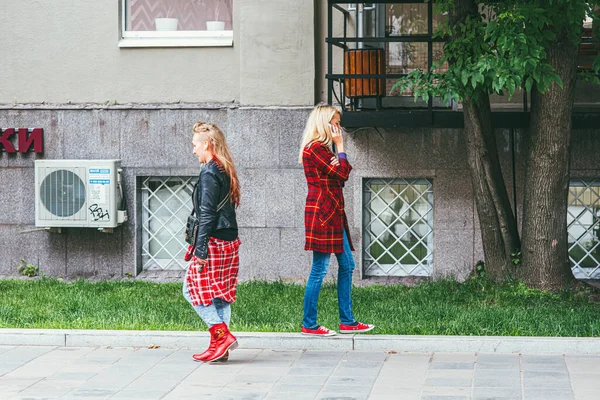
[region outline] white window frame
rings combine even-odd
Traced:
[[[159,47],[222,47],[233,46],[233,30],[215,31],[131,31],[126,30],[127,24],[127,16],[126,12],[127,0],[121,0],[121,38],[118,44],[119,48],[136,48]]]

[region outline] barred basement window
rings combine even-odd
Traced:
[[[185,223],[192,209],[191,197],[197,177],[148,177],[143,179],[141,186],[142,200],[142,269],[147,270],[174,270],[185,269],[187,264],[183,259],[187,245],[184,239]]]
[[[579,279],[600,279],[600,180],[571,180],[569,189],[567,221],[568,225],[568,235],[569,257],[574,276]]]
[[[363,264],[365,276],[431,276],[433,271],[433,185],[430,179],[368,179],[364,181],[363,194]]]

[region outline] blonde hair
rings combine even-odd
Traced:
[[[230,187],[229,192],[231,201],[236,205],[240,205],[240,187],[238,178],[232,155],[226,142],[225,136],[222,130],[217,125],[199,121],[194,125],[193,129],[194,135],[199,135],[201,140],[208,140],[211,144],[214,155],[223,168],[230,179]]]
[[[299,163],[302,163],[303,159],[303,152],[305,147],[311,143],[317,141],[331,147],[332,141],[332,135],[329,127],[329,123],[336,113],[341,113],[341,109],[320,102],[312,111],[308,119],[303,133],[299,155]]]

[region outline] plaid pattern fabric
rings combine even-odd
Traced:
[[[187,270],[185,278],[188,286],[188,291],[193,306],[201,304],[205,306],[212,304],[213,298],[218,298],[232,304],[236,299],[236,289],[238,280],[239,260],[239,247],[241,243],[238,237],[235,241],[226,241],[215,238],[210,238],[208,248],[208,263],[203,267],[199,264],[197,256],[193,256],[190,265]]]
[[[309,250],[327,253],[343,253],[343,231],[346,230],[352,251],[354,250],[349,234],[347,220],[344,209],[344,201],[342,188],[343,182],[347,181],[352,167],[345,158],[339,159],[339,166],[331,166],[331,159],[336,156],[327,146],[319,142],[313,142],[306,146],[303,152],[303,163],[305,175],[308,185],[308,192],[305,209],[305,227],[306,237],[305,250]]]

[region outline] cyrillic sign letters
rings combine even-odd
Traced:
[[[43,128],[35,128],[31,129],[25,128],[20,128],[16,129],[12,128],[2,129],[0,127],[0,152],[5,151],[8,153],[27,153],[33,146],[33,153],[43,153]],[[15,134],[18,138],[17,140],[18,148],[15,148],[14,142],[12,138]]]

